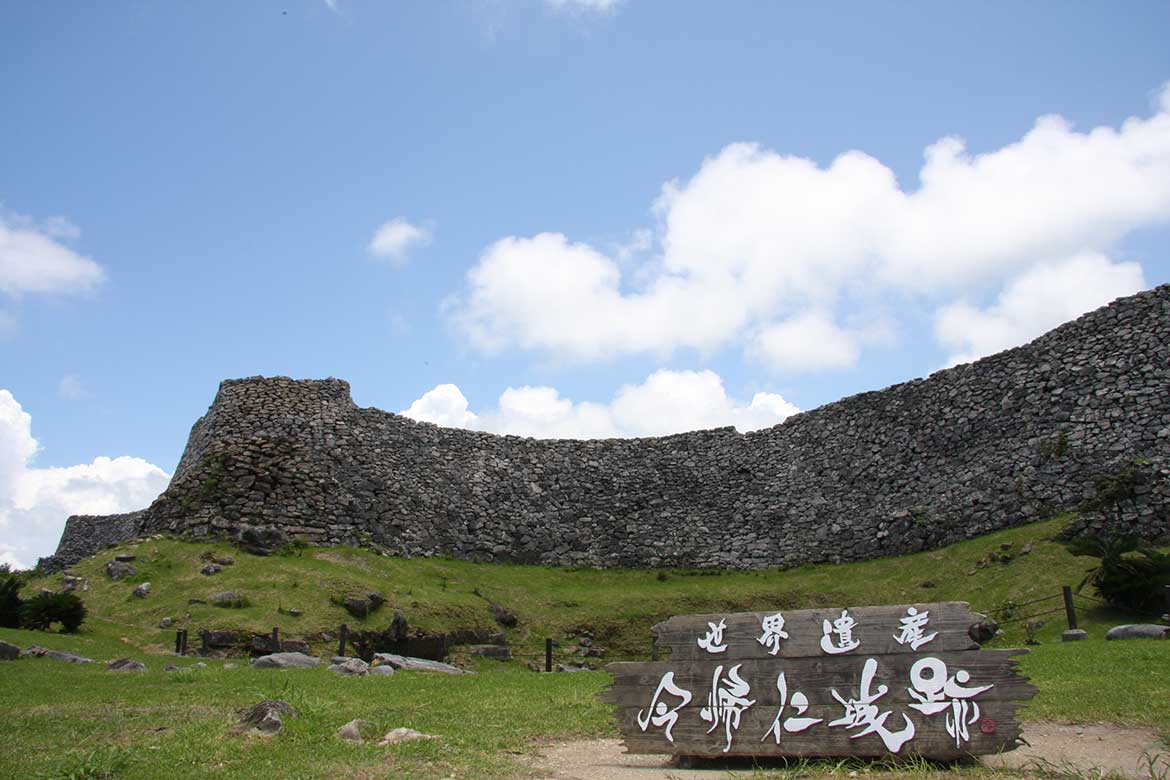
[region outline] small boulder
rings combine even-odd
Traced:
[[[136,555],[127,553],[124,553],[115,555],[114,559],[116,562],[127,563],[131,562],[136,560]]]
[[[74,575],[67,574],[63,574],[62,579],[62,591],[68,593],[76,590],[82,585],[82,578]]]
[[[213,563],[208,563],[200,569],[200,574],[206,576],[210,576],[222,571],[223,566]]]
[[[389,676],[395,674],[395,670],[394,667],[387,665],[375,665],[369,667],[368,675],[373,676]]]
[[[229,566],[234,565],[234,558],[230,556],[218,556],[211,559],[211,562],[220,566]]]
[[[452,665],[432,660],[409,657],[387,653],[379,653],[374,656],[374,665],[388,665],[401,670],[409,670],[430,671],[451,674],[468,674],[468,671]]]
[[[122,561],[115,560],[107,563],[105,570],[108,577],[113,580],[122,580],[136,575],[137,571],[134,566]]]
[[[508,628],[515,627],[518,622],[518,618],[516,614],[510,610],[498,604],[493,603],[492,606],[494,619],[501,625]]]
[[[227,670],[238,668],[238,664],[231,662],[225,662],[222,669]]]
[[[1126,624],[1113,627],[1106,634],[1106,640],[1149,639],[1165,639],[1170,638],[1170,627],[1153,624]]]
[[[282,669],[299,668],[312,668],[318,666],[320,659],[301,653],[285,653],[281,652],[259,657],[251,661],[251,665],[256,668],[278,668]]]
[[[140,662],[127,658],[122,658],[111,661],[107,664],[106,671],[111,672],[144,672],[148,671],[147,667]]]
[[[52,650],[37,645],[33,645],[21,652],[23,656],[34,657],[41,657],[73,663],[94,663],[96,662],[92,659],[68,652]]]
[[[988,618],[980,621],[970,626],[968,632],[969,637],[978,644],[982,645],[994,638],[999,633],[999,626],[996,621]]]
[[[303,614],[302,610],[295,608],[290,608],[287,612],[288,615],[292,617],[299,617]]]
[[[342,602],[343,607],[354,617],[363,618],[374,612],[383,605],[386,601],[385,597],[376,592],[369,592],[362,596],[346,596]]]
[[[559,672],[569,673],[590,671],[589,667],[569,664],[557,664],[556,670]]]
[[[234,592],[222,592],[213,594],[210,598],[211,604],[218,607],[229,608],[243,608],[246,604],[246,599],[242,596]]]
[[[251,707],[240,710],[240,722],[236,729],[236,733],[245,733],[249,732],[270,735],[276,734],[283,729],[284,718],[294,718],[299,717],[299,712],[288,703],[278,700],[264,700]]]
[[[164,672],[175,672],[179,671],[179,666],[172,664],[167,664],[164,668]]]
[[[17,660],[21,655],[21,648],[17,645],[2,641],[0,641],[0,660],[7,661]]]
[[[413,729],[401,727],[388,732],[378,743],[378,746],[385,746],[420,740],[437,738],[436,736],[424,734]]]
[[[163,618],[160,622],[159,626],[163,629],[170,628],[174,622],[172,618],[168,616]]]
[[[359,719],[355,719],[345,724],[336,732],[337,736],[345,740],[355,742],[362,742],[364,732],[368,733],[372,726],[369,722]]]
[[[133,595],[138,598],[146,598],[149,594],[151,590],[151,582],[143,582],[136,587],[133,592]]]
[[[341,663],[336,663],[329,666],[328,670],[343,676],[359,676],[367,674],[370,667],[365,661],[355,658],[350,658]]]

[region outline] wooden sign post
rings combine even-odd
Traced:
[[[671,652],[665,661],[609,664],[615,683],[600,696],[612,706],[628,752],[704,756],[877,757],[890,755],[945,760],[1015,749],[1021,742],[1016,710],[1037,691],[1014,667],[1024,650],[982,650],[967,632],[982,616],[973,615],[965,602],[704,615],[674,617],[654,627],[656,646]]]

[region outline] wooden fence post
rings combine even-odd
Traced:
[[[552,672],[553,638],[546,638],[545,649],[545,672]]]
[[[281,644],[279,636],[279,631],[278,627],[273,627],[271,637],[271,646],[274,648],[272,652],[281,652]]]
[[[201,629],[200,633],[201,639],[201,646],[202,654],[206,656],[209,650],[208,633],[209,633],[207,629]]]
[[[344,656],[348,637],[348,626],[345,624],[341,624],[339,632],[339,639],[338,656]]]
[[[175,655],[182,655],[182,632],[181,628],[176,630],[175,645]]]
[[[1077,630],[1077,619],[1070,586],[1064,585],[1062,589],[1063,598],[1069,630]]]
[[[651,657],[651,661],[657,662],[659,659],[659,652],[658,647],[657,638],[655,635],[652,639]]]
[[[180,656],[187,656],[188,646],[188,629],[185,628],[181,630],[181,639]]]

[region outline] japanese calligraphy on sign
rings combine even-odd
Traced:
[[[657,644],[671,653],[665,662],[610,664],[615,684],[600,696],[612,705],[629,752],[702,756],[917,756],[946,759],[1015,749],[1020,743],[1016,709],[1037,690],[1015,669],[1020,650],[982,650],[967,632],[982,616],[971,613],[964,602],[724,614],[675,617],[654,627]]]

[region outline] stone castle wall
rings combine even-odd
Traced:
[[[148,509],[127,516],[70,518],[53,565],[67,565],[110,541],[164,531],[189,536],[258,536],[272,543],[295,536],[312,543],[373,546],[405,556],[446,555],[470,559],[587,566],[763,568],[821,561],[858,560],[925,549],[1081,508],[1110,476],[1124,498],[1104,513],[1086,513],[1083,522],[1091,532],[1107,523],[1154,537],[1170,533],[1170,285],[1111,303],[1024,346],[880,391],[859,394],[799,415],[767,430],[740,435],[732,427],[656,438],[608,440],[538,440],[439,427],[352,403],[346,381],[296,381],[281,377],[225,380],[207,414],[196,423],[170,486]]]

